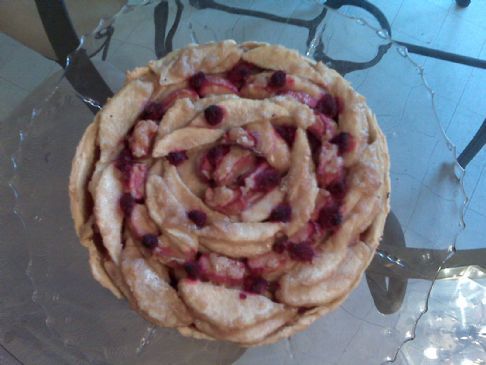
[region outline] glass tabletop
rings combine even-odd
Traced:
[[[413,340],[417,332],[418,324],[422,317],[429,321],[428,307],[430,294],[438,275],[467,277],[482,274],[455,270],[454,266],[478,264],[475,252],[455,252],[455,242],[463,226],[463,212],[466,199],[462,183],[463,171],[457,163],[455,148],[444,133],[434,102],[434,93],[427,84],[421,68],[403,47],[393,42],[383,18],[370,21],[348,15],[314,1],[247,2],[233,1],[222,4],[209,0],[143,2],[125,6],[114,18],[102,20],[97,29],[84,37],[78,50],[71,55],[66,73],[47,80],[7,121],[0,123],[0,191],[2,195],[0,249],[2,281],[0,288],[0,343],[22,363],[29,364],[245,364],[339,364],[413,363]],[[74,150],[84,130],[108,95],[96,92],[102,82],[115,93],[123,84],[124,72],[190,43],[203,43],[225,39],[261,41],[281,44],[335,68],[366,98],[387,138],[391,156],[392,208],[381,244],[361,283],[341,307],[318,321],[307,330],[275,345],[245,350],[226,343],[186,339],[172,330],[153,327],[96,283],[90,275],[85,249],[78,242],[70,217],[67,183]],[[464,301],[454,306],[466,305],[472,312],[461,312],[463,316],[476,316],[485,309],[483,281],[477,282],[471,292],[456,279],[449,284],[464,294]],[[463,328],[482,334],[470,319],[448,323],[452,338],[460,339]],[[443,344],[435,343],[429,353],[439,360],[458,359],[461,347],[439,352]],[[484,342],[471,340],[473,354],[484,354]],[[83,59],[92,58],[97,73],[87,72]],[[450,275],[440,270],[446,260]],[[431,312],[437,316],[445,317],[443,312]]]

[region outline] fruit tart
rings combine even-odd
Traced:
[[[239,44],[228,41],[189,46],[127,73],[125,85],[98,113],[86,130],[76,150],[69,185],[72,215],[80,241],[89,251],[89,260],[93,276],[116,296],[126,298],[140,315],[157,325],[176,328],[185,336],[230,341],[245,347],[272,343],[304,329],[321,316],[341,304],[360,280],[380,240],[389,206],[389,158],[385,138],[365,100],[335,71],[282,46],[253,42]]]

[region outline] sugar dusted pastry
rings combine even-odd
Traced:
[[[125,297],[144,318],[162,327],[176,327],[184,336],[231,341],[247,347],[272,343],[304,329],[316,319],[341,304],[360,280],[378,245],[389,208],[389,157],[385,139],[364,99],[336,72],[281,46],[253,42],[240,44],[225,41],[203,45],[190,45],[128,73],[125,86],[98,113],[79,143],[73,163],[69,188],[75,227],[82,243],[89,251],[91,268],[94,278],[120,298]]]

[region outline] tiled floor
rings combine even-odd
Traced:
[[[369,0],[383,11],[391,24],[392,34],[395,39],[474,57],[486,58],[486,0],[473,0],[469,8],[463,9],[456,7],[454,0]],[[441,121],[452,141],[457,145],[458,151],[462,151],[486,117],[486,70],[479,69],[424,57],[412,55],[425,69],[425,75],[437,97],[437,106]],[[5,35],[0,33],[0,120],[8,118],[9,113],[42,81],[61,68],[54,62],[48,60]],[[458,249],[486,247],[486,149],[484,148],[468,166],[465,181],[465,187],[470,200],[466,213],[466,230],[460,237],[457,245]],[[108,58],[121,67],[125,68],[132,67],[141,56],[146,55],[147,60],[152,57],[153,29],[147,26],[147,35],[139,34],[133,35],[142,20],[151,20],[152,13],[143,9],[137,12],[126,15],[122,21],[116,24],[117,30],[111,44]]]

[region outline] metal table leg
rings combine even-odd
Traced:
[[[36,4],[38,12],[48,37],[55,52],[59,63],[66,71],[65,75],[67,79],[78,93],[84,96],[88,96],[102,104],[104,103],[107,98],[114,94],[90,60],[86,52],[82,50],[73,55],[73,51],[76,50],[80,42],[75,30],[71,22],[63,0],[53,0],[49,1],[41,0],[36,0]],[[94,112],[99,111],[96,107],[88,103],[85,104]],[[71,63],[68,68],[66,61],[71,54]]]
[[[456,0],[456,4],[461,7],[466,7],[470,5],[471,1],[472,0]]]
[[[458,158],[459,163],[464,169],[468,164],[482,148],[486,143],[486,118],[481,126],[472,139]]]

